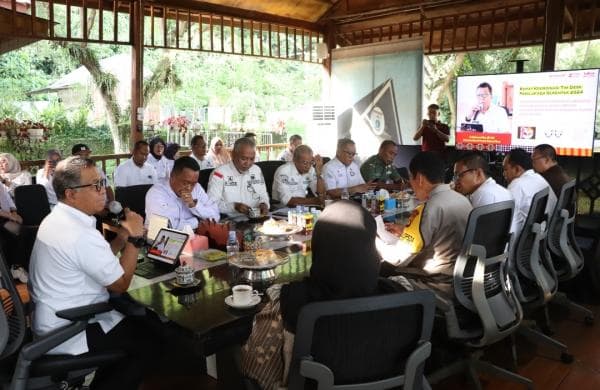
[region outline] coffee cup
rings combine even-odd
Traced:
[[[176,280],[177,284],[182,285],[186,285],[190,284],[194,282],[194,269],[192,266],[186,265],[181,265],[175,269],[176,276]]]
[[[251,303],[253,296],[258,296],[258,291],[252,289],[252,286],[243,284],[233,286],[232,291],[233,301],[234,305],[240,306],[247,305]]]

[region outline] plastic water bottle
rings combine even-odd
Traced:
[[[232,229],[229,233],[228,240],[226,246],[227,258],[227,262],[229,263],[237,257],[239,252],[239,244],[237,238],[236,231]]]
[[[347,187],[343,188],[341,195],[341,199],[349,200],[350,199],[350,195]]]

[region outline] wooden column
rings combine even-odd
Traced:
[[[556,46],[561,36],[564,14],[564,0],[546,0],[545,11],[544,36],[542,56],[542,71],[550,71],[554,70],[556,53]]]
[[[327,44],[328,56],[324,61],[323,64],[327,71],[329,76],[331,76],[332,66],[332,51],[336,46],[336,26],[334,22],[330,21],[327,24],[324,34],[324,42]]]
[[[143,139],[143,120],[137,119],[142,117],[138,115],[138,108],[143,107],[143,27],[143,0],[137,0],[132,3],[133,8],[131,13],[133,19],[131,24],[132,58],[132,73],[131,96],[131,117],[130,140],[130,148],[137,141]]]

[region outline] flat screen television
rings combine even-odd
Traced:
[[[456,113],[455,133],[457,149],[465,149],[505,151],[518,147],[531,151],[536,145],[545,143],[553,145],[559,155],[576,156],[591,156],[593,151],[598,85],[598,69],[488,75],[460,76],[457,80]]]

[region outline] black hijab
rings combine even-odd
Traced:
[[[162,143],[163,146],[166,150],[166,145],[164,141],[159,137],[155,137],[150,140],[149,145],[150,153],[155,159],[159,160],[163,157],[154,153],[154,146],[158,144],[158,143]]]
[[[342,299],[372,295],[378,293],[380,258],[375,246],[376,226],[374,218],[356,202],[342,200],[329,205],[323,212],[315,225],[312,238],[312,264],[310,276],[299,282],[295,282],[282,286],[280,297],[281,310],[285,328],[295,333],[297,318],[301,308],[306,304],[315,301]]]

